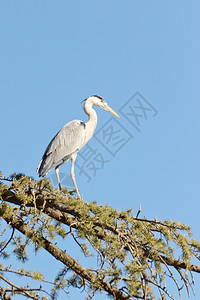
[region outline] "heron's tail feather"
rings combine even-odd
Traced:
[[[53,164],[55,163],[53,163],[51,155],[46,155],[48,156],[43,157],[39,164],[37,170],[38,175],[39,173],[39,177],[44,176],[53,168]]]

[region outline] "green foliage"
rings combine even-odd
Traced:
[[[12,208],[8,205],[6,205],[8,204],[4,202],[3,201],[2,206],[0,213],[0,217],[4,218],[3,219],[7,217],[8,216],[12,215],[13,213],[13,212]]]
[[[41,280],[40,281],[44,279],[43,275],[38,271],[34,271],[36,272],[33,272],[33,277],[32,275],[33,279],[37,280]]]
[[[105,290],[114,299],[152,299],[157,298],[165,299],[169,298],[174,299],[165,283],[170,278],[174,282],[180,297],[182,281],[188,293],[191,282],[188,275],[188,271],[200,272],[200,268],[190,262],[199,258],[200,243],[193,239],[190,227],[184,224],[170,220],[159,221],[156,217],[153,221],[135,216],[130,208],[120,212],[107,205],[99,205],[95,202],[87,203],[77,199],[65,189],[61,191],[52,188],[51,183],[45,179],[36,181],[22,174],[14,174],[8,179],[9,185],[0,182],[0,198],[2,202],[0,209],[0,217],[12,227],[22,231],[23,235],[13,232],[8,244],[5,238],[0,243],[1,257],[8,257],[13,252],[20,261],[25,262],[29,259],[28,250],[33,246],[35,253],[43,248],[64,264],[64,268],[56,276],[51,293],[47,295],[40,288],[41,299],[45,299],[46,296],[56,300],[60,291],[67,293],[65,288],[74,287],[82,289],[89,295],[86,299],[91,299],[99,291]],[[72,239],[85,257],[90,256],[90,268],[83,267],[69,256],[64,257],[65,252],[61,250],[61,241],[68,238]],[[26,271],[20,268],[16,273],[42,282],[46,280],[39,271]],[[12,271],[1,265],[0,270],[5,274]],[[175,278],[174,271],[181,276]],[[9,244],[9,251],[5,251]]]
[[[25,241],[21,236],[17,236],[14,238],[13,239],[12,243],[15,247],[13,251],[14,254],[16,255],[17,259],[23,262],[26,262],[28,259],[27,250],[26,245],[27,247],[28,240]]]

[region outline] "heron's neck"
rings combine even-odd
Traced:
[[[84,106],[84,110],[86,114],[87,114],[89,118],[87,122],[84,124],[86,124],[87,140],[89,140],[92,136],[96,127],[97,123],[97,116],[96,111],[92,108],[92,104],[87,102],[86,102]]]

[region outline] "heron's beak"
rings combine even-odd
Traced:
[[[117,117],[119,117],[119,115],[112,109],[106,104],[105,108],[104,109],[108,111]]]

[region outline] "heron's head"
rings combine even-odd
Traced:
[[[86,99],[86,102],[88,102],[92,105],[90,106],[94,105],[102,108],[107,111],[111,112],[112,114],[118,117],[120,116],[115,112],[115,111],[110,108],[106,102],[102,97],[97,95],[93,95]]]

